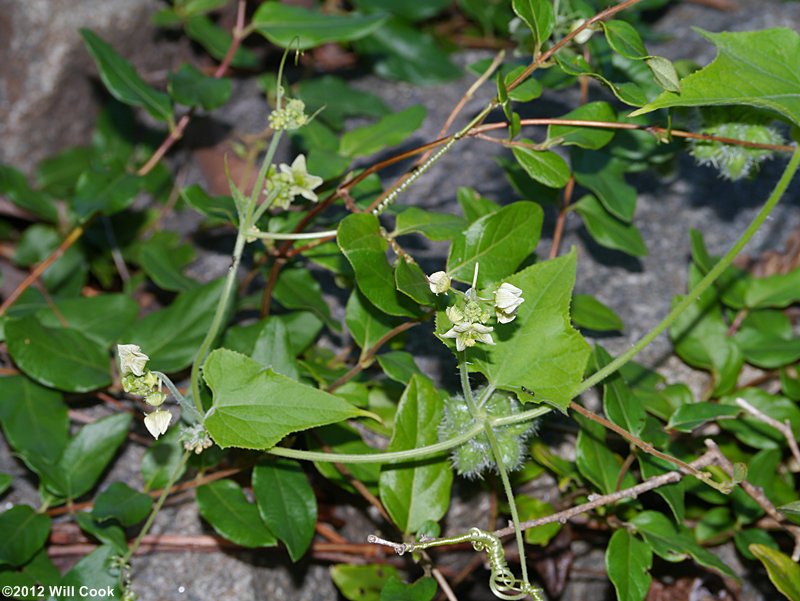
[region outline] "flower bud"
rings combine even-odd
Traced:
[[[142,376],[149,358],[146,354],[142,353],[139,345],[129,344],[116,345],[119,359],[120,373],[123,376],[130,374],[137,376]]]
[[[435,294],[445,293],[449,291],[451,286],[451,278],[445,271],[438,271],[426,277],[431,291]]]
[[[588,27],[577,34],[573,39],[577,44],[582,45],[589,41],[592,36],[594,32],[591,28],[592,27]],[[580,27],[585,23],[586,19],[581,19],[574,21],[571,27],[571,31],[573,31]]]

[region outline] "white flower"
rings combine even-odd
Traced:
[[[443,271],[438,271],[426,277],[431,291],[435,294],[446,293],[451,288],[451,279],[447,273]]]
[[[301,127],[307,123],[309,119],[305,112],[305,106],[302,100],[296,99],[290,99],[283,108],[274,111],[269,115],[268,119],[270,126],[273,130],[293,130]]]
[[[495,301],[495,311],[497,319],[499,323],[508,323],[512,321],[516,318],[516,312],[519,307],[524,301],[522,297],[522,290],[508,283],[502,283],[500,287],[496,290],[494,295]]]
[[[445,311],[447,317],[454,325],[463,322],[465,318],[464,314],[458,307],[454,306],[449,306]]]
[[[120,374],[123,376],[128,374],[132,374],[138,377],[143,376],[146,365],[150,358],[143,353],[138,345],[130,344],[124,344],[122,345],[117,345],[117,349],[120,366]]]
[[[169,411],[159,409],[146,415],[144,419],[144,423],[147,429],[154,438],[157,439],[166,432],[171,421],[172,416]]]
[[[474,346],[478,342],[483,342],[490,345],[495,344],[490,334],[494,328],[477,323],[462,323],[456,325],[443,335],[443,338],[454,338],[456,341],[456,347],[459,352],[465,350],[465,348]]]
[[[302,153],[296,157],[291,166],[282,163],[279,168],[284,175],[287,176],[291,184],[290,193],[294,196],[300,195],[309,200],[317,202],[319,197],[312,191],[320,186],[324,181],[321,177],[309,174],[307,170],[306,158]]]

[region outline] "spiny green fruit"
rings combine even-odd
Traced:
[[[753,110],[738,110],[715,109],[703,111],[703,115],[706,126],[701,129],[699,133],[763,144],[784,144],[783,136],[774,128],[767,125],[772,118]],[[752,148],[706,140],[690,140],[690,153],[700,165],[710,165],[718,169],[722,177],[734,181],[754,174],[761,162],[773,156],[774,152],[768,149]]]
[[[451,460],[458,474],[470,478],[480,477],[487,469],[498,470],[490,444],[484,432],[454,449],[451,454]],[[503,463],[508,470],[512,471],[521,467],[524,459],[525,440],[536,431],[536,422],[526,422],[493,428]],[[443,419],[439,427],[439,439],[443,441],[451,439],[474,426],[478,422],[471,414],[463,398],[458,396],[447,399],[445,403]],[[510,416],[520,412],[520,404],[512,395],[496,390],[483,405],[483,410],[487,416],[493,418]],[[475,392],[476,398],[481,398],[481,388]]]

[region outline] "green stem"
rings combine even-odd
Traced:
[[[467,367],[465,350],[458,353],[460,378],[465,400],[469,410],[476,422],[482,423],[484,432],[492,451],[508,502],[514,527],[520,562],[523,584],[529,584],[522,531],[519,526],[520,521],[511,485],[498,442],[493,430],[493,426],[490,422],[483,408],[491,392],[486,393],[482,396],[480,410],[477,406],[472,393]]]
[[[331,230],[327,231],[298,233],[257,232],[254,232],[249,235],[251,238],[280,240],[306,240],[330,237],[335,237],[337,234],[337,230]]]
[[[796,149],[791,158],[781,177],[767,201],[740,238],[693,289],[682,299],[656,327],[645,335],[634,345],[607,365],[582,382],[574,392],[574,398],[599,383],[622,367],[671,325],[683,311],[687,309],[705,290],[709,288],[731,263],[751,239],[770,214],[785,192],[800,164],[800,149]]]
[[[140,545],[144,537],[149,531],[158,513],[162,507],[173,486],[182,473],[188,460],[191,455],[191,451],[185,451],[176,469],[164,487],[162,492],[152,509],[145,523],[134,541],[129,547],[127,552],[122,559],[122,564],[128,564]]]
[[[192,399],[196,408],[200,415],[204,414],[200,392],[200,368],[210,350],[223,322],[236,281],[236,277],[250,228],[255,207],[262,190],[268,169],[272,161],[282,135],[282,131],[276,131],[273,135],[247,205],[242,212],[232,257],[232,262],[209,329],[196,354],[191,369],[191,381]]]

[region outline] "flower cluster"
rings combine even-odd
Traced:
[[[189,427],[184,427],[181,431],[180,440],[187,451],[191,451],[196,454],[200,454],[206,449],[213,446],[213,442],[203,424],[196,424]]]
[[[323,178],[308,173],[305,156],[301,154],[296,157],[291,165],[281,164],[277,170],[274,166],[270,166],[265,185],[267,197],[272,199],[272,205],[285,210],[298,195],[314,202],[318,202],[318,197],[313,191],[323,183]]]
[[[302,100],[296,99],[291,99],[287,101],[285,106],[274,111],[269,115],[268,120],[270,126],[274,131],[285,130],[292,130],[297,129],[308,123],[309,119],[305,112],[305,106]]]
[[[158,376],[146,368],[149,358],[146,354],[142,353],[139,346],[131,344],[117,345],[122,388],[125,392],[143,397],[145,402],[156,409],[145,416],[144,423],[149,432],[157,439],[166,432],[173,416],[169,411],[160,408],[166,400],[166,396],[161,390],[161,381]]]
[[[495,289],[488,298],[481,297],[475,287],[477,279],[477,267],[472,287],[463,293],[451,287],[451,279],[446,272],[440,271],[427,276],[428,283],[432,292],[438,295],[452,290],[457,295],[456,302],[446,309],[446,315],[453,326],[441,337],[455,339],[456,347],[459,352],[480,342],[491,345],[495,345],[491,334],[494,328],[485,324],[494,316],[499,324],[507,324],[515,319],[519,306],[523,303],[522,290],[509,283],[505,282]]]

